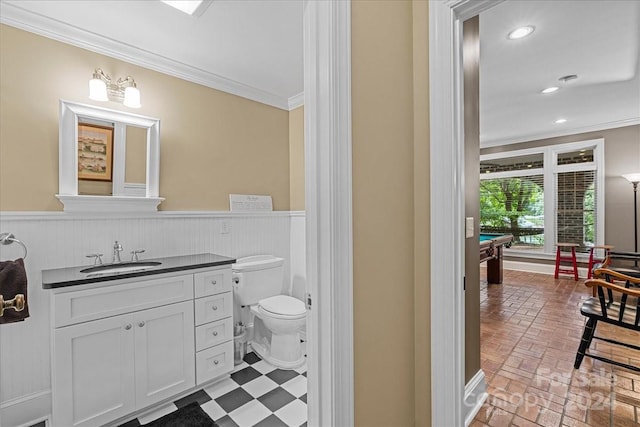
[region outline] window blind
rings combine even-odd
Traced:
[[[596,209],[597,188],[596,171],[591,170],[558,173],[556,177],[556,199],[555,214],[557,242],[576,243],[580,245],[578,252],[587,252],[590,245],[594,245],[597,240],[596,234],[597,230],[596,223],[597,214]]]

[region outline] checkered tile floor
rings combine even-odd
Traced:
[[[274,427],[282,426],[291,427],[306,427],[307,415],[307,389],[306,364],[295,370],[284,370],[276,368],[261,359],[254,353],[250,353],[245,356],[243,363],[236,366],[230,378],[223,380],[163,407],[157,411],[124,424],[119,427],[135,427],[146,424],[194,401],[198,402],[203,410],[221,427],[243,427],[247,426]]]

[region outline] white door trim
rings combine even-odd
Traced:
[[[431,390],[432,426],[464,426],[463,410],[465,382],[464,361],[465,352],[464,333],[464,293],[463,288],[464,256],[464,156],[462,41],[462,22],[501,2],[488,0],[430,0],[429,5],[430,129],[431,262]]]
[[[307,277],[312,306],[308,320],[308,376],[308,426],[354,426],[353,369],[353,301],[351,139],[351,26],[351,1],[323,1],[307,0],[305,4],[304,29],[304,82],[305,184]]]

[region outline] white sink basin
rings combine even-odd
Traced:
[[[148,269],[156,266],[161,265],[161,262],[155,261],[142,261],[140,262],[128,262],[116,264],[96,265],[98,266],[89,267],[82,270],[79,272],[86,273],[98,273],[103,274],[136,271]]]

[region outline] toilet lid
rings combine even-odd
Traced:
[[[306,310],[304,303],[298,299],[285,295],[277,295],[259,301],[259,306],[269,312],[276,314],[293,316],[305,314]]]

